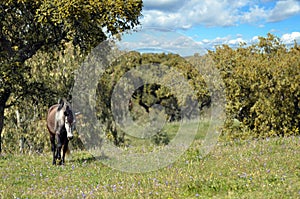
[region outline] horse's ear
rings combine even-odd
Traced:
[[[61,110],[63,108],[64,104],[64,100],[63,99],[59,99],[58,105],[59,103],[58,110]]]
[[[64,100],[63,99],[59,99],[58,102],[58,104],[63,104],[64,102]]]

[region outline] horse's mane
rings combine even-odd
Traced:
[[[66,104],[66,100],[64,99],[60,99],[58,102],[59,106],[58,104],[57,110],[60,111],[65,105]]]

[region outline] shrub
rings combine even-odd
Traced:
[[[221,72],[222,77],[226,86],[226,96],[227,104],[226,108],[227,118],[225,131],[228,137],[231,138],[237,136],[232,131],[233,119],[238,119],[243,125],[243,129],[250,129],[253,137],[265,137],[277,135],[285,136],[292,134],[299,134],[300,116],[300,47],[295,43],[294,47],[289,48],[282,44],[278,38],[270,34],[265,38],[259,38],[259,43],[247,47],[241,46],[235,50],[226,45],[220,46],[214,51],[210,51],[210,54],[213,58],[217,67]]]

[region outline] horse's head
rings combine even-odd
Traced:
[[[59,103],[59,107],[58,110],[63,111],[65,127],[67,133],[67,137],[70,141],[73,137],[73,130],[75,126],[75,118],[72,110],[70,105],[67,101],[63,100],[62,99]]]
[[[75,124],[75,120],[74,115],[72,111],[68,105],[64,113],[65,117],[65,126],[67,133],[67,137],[70,141],[73,137],[73,131]]]

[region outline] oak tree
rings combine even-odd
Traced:
[[[101,42],[105,40],[111,35],[116,35],[128,30],[132,29],[139,24],[139,17],[141,16],[142,4],[141,0],[72,0],[39,0],[35,1],[29,0],[3,0],[0,4],[0,61],[1,65],[0,72],[0,136],[2,131],[4,123],[4,109],[17,103],[23,98],[27,96],[38,96],[48,92],[46,87],[42,83],[34,81],[29,81],[32,75],[31,66],[24,63],[40,51],[54,52],[65,48],[65,43],[71,43],[75,46],[79,46],[82,52],[87,52]]]

